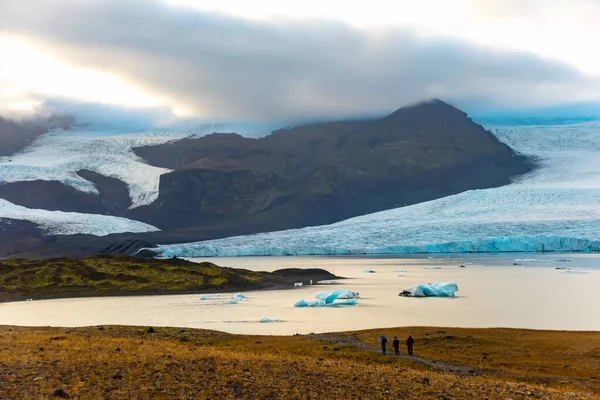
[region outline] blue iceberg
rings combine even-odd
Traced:
[[[280,322],[280,320],[279,319],[275,319],[268,317],[264,317],[259,320],[260,323],[269,323]]]
[[[359,293],[346,289],[338,289],[331,292],[317,292],[315,295],[316,300],[309,300],[301,299],[294,304],[295,307],[329,307],[344,306],[357,305],[358,303],[357,299],[360,297]]]
[[[455,293],[459,290],[456,282],[450,281],[452,282],[437,282],[433,284],[427,284],[419,283],[418,285],[407,288],[400,292],[398,296],[415,297],[455,297]]]

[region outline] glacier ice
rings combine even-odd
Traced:
[[[360,294],[358,292],[354,292],[347,289],[341,288],[333,291],[329,292],[322,291],[315,293],[315,299],[326,300],[326,303],[330,303],[337,299],[356,299],[360,298]]]
[[[359,304],[357,300],[360,296],[358,292],[354,292],[347,289],[340,288],[330,292],[319,292],[315,293],[315,300],[309,300],[301,299],[294,304],[295,307],[329,307],[353,305]]]
[[[267,323],[280,322],[280,320],[279,319],[275,319],[268,317],[264,317],[259,320],[260,323]]]
[[[248,300],[247,296],[241,293],[236,293],[232,295],[232,299],[234,300],[241,301],[246,301]]]
[[[398,296],[417,297],[454,297],[456,292],[459,290],[456,282],[436,282],[433,284],[427,284],[419,283],[418,285],[407,288],[400,292]]]
[[[88,234],[100,236],[123,232],[147,232],[158,231],[159,229],[153,226],[140,222],[124,218],[104,215],[42,210],[38,209],[31,209],[16,205],[0,198],[0,219],[4,218],[30,221],[38,225],[46,234],[57,235]]]
[[[281,127],[281,123],[206,123],[194,127],[194,133],[184,132],[154,132],[126,133],[119,131],[87,130],[55,130],[42,135],[23,151],[8,157],[0,157],[0,183],[36,180],[57,181],[81,191],[98,194],[95,185],[76,174],[77,170],[86,169],[94,171],[105,176],[116,178],[126,183],[132,203],[132,208],[151,203],[158,197],[159,177],[170,169],[156,167],[147,164],[131,150],[136,147],[157,145],[188,137],[198,137],[215,132],[237,132],[248,137],[257,137],[264,136],[274,130]]]
[[[132,203],[131,208],[152,203],[158,196],[159,176],[171,170],[148,165],[133,153],[132,148],[136,147],[162,144],[172,140],[179,139],[190,135],[181,133],[153,133],[119,134],[107,132],[83,131],[54,131],[41,136],[22,152],[8,157],[0,157],[0,183],[36,180],[57,181],[81,191],[98,194],[95,185],[76,174],[77,170],[86,169],[94,171],[105,176],[116,178],[126,183]]]
[[[495,252],[592,251],[600,251],[600,121],[573,125],[545,126],[495,127],[491,132],[518,152],[537,158],[540,168],[505,187],[469,191],[435,200],[353,218],[329,225],[311,227],[192,243],[160,246],[157,251],[161,257],[191,257],[273,255],[320,255]]]

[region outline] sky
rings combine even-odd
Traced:
[[[51,110],[77,114],[84,110],[87,118],[109,119],[130,111],[133,118],[164,120],[187,118],[206,120],[283,121],[386,113],[407,104],[438,97],[473,112],[579,104],[600,103],[600,54],[595,49],[600,40],[600,0],[374,0],[359,2],[316,0],[293,1],[239,0],[1,0],[0,5],[0,114],[17,115]]]

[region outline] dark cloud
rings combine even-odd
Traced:
[[[506,105],[540,105],[586,99],[600,88],[597,82],[566,65],[542,59],[526,53],[502,52],[450,40],[424,39],[404,30],[366,31],[329,21],[252,21],[199,12],[188,8],[168,6],[156,0],[27,0],[1,0],[0,5],[0,23],[8,32],[23,35],[39,43],[70,62],[113,72],[149,90],[169,97],[178,103],[192,107],[198,115],[222,118],[267,119],[288,119],[365,114],[389,111],[404,104],[431,97],[440,97],[467,108],[483,104],[483,98],[491,108]]]

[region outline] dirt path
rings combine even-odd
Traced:
[[[389,346],[387,356],[408,360],[422,365],[437,371],[446,372],[450,372],[461,375],[478,375],[483,371],[471,367],[453,364],[447,362],[416,356],[410,356],[401,353],[399,357],[393,354],[393,347]],[[337,334],[333,333],[325,333],[323,334],[312,334],[311,336],[317,339],[333,344],[350,346],[362,350],[381,353],[381,348],[364,342],[355,336]]]

